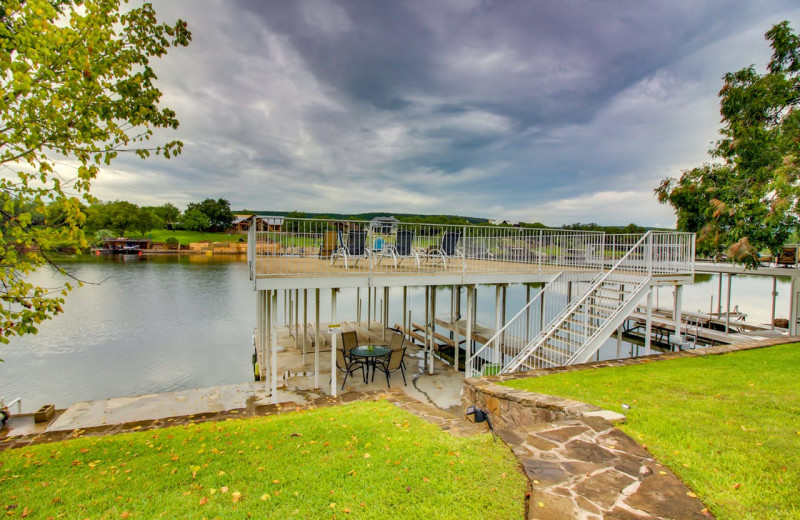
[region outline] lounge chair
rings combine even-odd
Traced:
[[[405,258],[414,258],[418,269],[420,268],[420,257],[418,252],[412,248],[415,235],[415,230],[397,230],[394,244],[388,244],[385,246],[381,256],[378,260],[378,264],[385,257],[392,257],[395,269]]]
[[[340,257],[344,259],[345,269],[349,268],[349,262],[353,260],[355,266],[360,259],[369,259],[371,255],[370,250],[366,245],[367,231],[357,230],[349,230],[347,236],[347,241],[345,242],[341,231],[339,231],[339,247],[335,250],[331,256],[331,265],[335,264],[336,260]]]
[[[465,258],[463,252],[456,248],[461,236],[461,231],[446,231],[443,235],[440,244],[438,248],[429,249],[426,255],[429,258],[433,258],[440,259],[445,267],[447,266],[447,260],[456,257]]]
[[[391,351],[389,355],[375,363],[374,367],[376,371],[379,370],[385,373],[388,387],[390,388],[390,374],[393,372],[400,371],[402,375],[404,383],[404,386],[407,386],[404,370],[404,357],[406,348],[403,348]],[[375,372],[373,371],[372,381],[374,382],[374,378]]]

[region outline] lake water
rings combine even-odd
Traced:
[[[23,397],[23,411],[33,411],[44,403],[55,403],[60,409],[78,401],[180,390],[252,381],[252,333],[255,322],[255,298],[245,262],[239,257],[193,256],[100,257],[65,264],[72,274],[90,283],[68,294],[63,314],[41,324],[39,334],[12,339],[10,345],[0,345],[0,395],[8,399]],[[769,322],[771,278],[736,276],[733,283],[732,302],[749,315],[748,321]],[[684,290],[684,309],[708,311],[710,294],[717,294],[717,277],[701,276],[696,284]],[[478,292],[477,322],[491,327],[495,323],[494,286],[480,286]],[[356,291],[343,289],[337,301],[339,319],[356,319]],[[409,289],[409,307],[414,321],[421,322],[424,312],[424,288]],[[508,288],[507,318],[512,317],[525,302],[525,289],[521,285]],[[788,278],[779,280],[778,317],[788,317]],[[390,322],[401,322],[401,289],[391,290]],[[437,299],[438,315],[450,313],[450,289],[440,288]],[[321,321],[330,321],[330,291],[321,291]],[[48,271],[36,274],[37,283],[56,286],[60,281]],[[661,307],[671,307],[671,290],[662,287],[657,299]],[[611,358],[617,349],[615,340],[609,341],[600,358]],[[366,289],[361,291],[364,309],[367,301]]]

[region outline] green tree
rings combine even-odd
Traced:
[[[178,222],[181,212],[176,206],[168,202],[161,206],[151,207],[147,208],[153,211],[156,216],[162,220],[164,225],[169,229],[171,229]]]
[[[126,231],[137,228],[139,217],[140,208],[135,204],[125,201],[113,201],[102,206],[100,219],[101,227],[113,230],[120,237],[124,236]]]
[[[187,230],[194,231],[200,231],[208,229],[211,225],[211,221],[206,214],[196,208],[189,208],[184,213],[181,220],[182,227]]]
[[[164,221],[151,209],[146,207],[142,207],[137,210],[136,218],[133,224],[133,229],[137,230],[140,234],[144,235],[151,230],[156,228],[160,229],[164,227]]]
[[[50,262],[48,255],[54,244],[70,241],[84,247],[82,203],[90,203],[89,187],[102,165],[110,163],[121,152],[133,152],[144,158],[154,153],[168,157],[181,151],[181,142],[174,141],[150,149],[144,146],[156,128],[178,128],[175,112],[159,104],[161,96],[149,61],[164,55],[171,46],[186,46],[192,37],[182,20],[172,25],[159,23],[151,4],[146,3],[137,8],[122,7],[120,0],[5,0],[0,11],[0,161],[5,173],[0,180],[0,254],[3,268],[0,272],[0,342],[8,342],[8,336],[37,332],[36,324],[62,311],[63,295],[73,287],[68,283],[56,291],[30,283],[27,275]],[[31,207],[41,215],[49,205],[61,217],[58,225],[34,225]],[[57,169],[56,162],[67,162],[76,167],[69,175]]]
[[[221,231],[231,226],[234,217],[230,207],[230,203],[226,199],[220,198],[216,200],[208,198],[199,203],[191,203],[187,205],[187,211],[197,209],[208,217],[210,223],[204,230],[210,229],[214,231]]]
[[[670,204],[676,212],[678,229],[698,233],[698,251],[709,253],[727,252],[736,260],[755,266],[759,250],[767,249],[777,253],[798,223],[798,198],[800,187],[800,52],[800,39],[785,20],[772,27],[765,35],[773,51],[765,72],[761,75],[752,66],[724,75],[724,84],[719,93],[723,125],[720,139],[709,153],[716,161],[683,172],[681,179],[667,178],[655,190],[660,202]]]

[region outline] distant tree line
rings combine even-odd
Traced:
[[[223,231],[231,227],[234,217],[228,200],[220,198],[216,199],[207,198],[201,202],[188,204],[186,210],[182,213],[173,203],[166,203],[160,206],[139,206],[131,202],[120,200],[108,202],[98,202],[84,208],[85,219],[84,232],[95,233],[105,230],[116,236],[122,236],[131,231],[144,234],[153,229],[185,230],[196,231]]]

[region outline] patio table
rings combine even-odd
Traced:
[[[379,345],[362,345],[351,349],[350,354],[351,356],[363,359],[367,369],[365,373],[364,382],[368,384],[369,378],[369,368],[372,367],[373,373],[378,359],[386,356],[391,352],[389,348]]]

